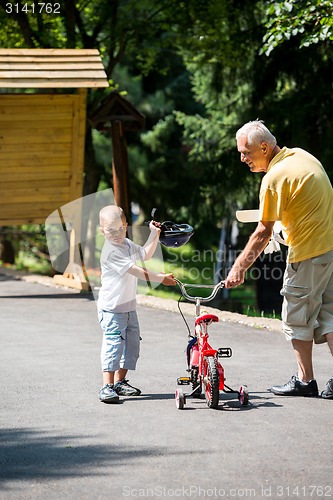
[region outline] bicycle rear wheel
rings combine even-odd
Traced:
[[[204,378],[203,377],[205,397],[208,407],[213,409],[217,408],[219,401],[219,375],[216,358],[212,356],[208,356],[204,358],[203,364],[203,368]]]

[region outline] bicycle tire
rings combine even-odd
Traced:
[[[216,358],[212,356],[208,356],[204,358],[204,386],[206,402],[209,408],[215,409],[218,405],[219,401],[219,375]]]

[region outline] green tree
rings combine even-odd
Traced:
[[[261,51],[268,56],[271,52],[285,41],[297,38],[296,42],[299,48],[308,47],[313,44],[325,42],[325,47],[332,51],[333,33],[333,5],[331,0],[281,0],[269,2],[266,8],[266,15],[268,19],[265,25],[267,30],[263,39],[264,43]]]

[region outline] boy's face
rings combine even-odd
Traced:
[[[126,236],[127,225],[127,221],[122,221],[121,218],[116,218],[118,219],[109,220],[104,223],[99,229],[106,239],[115,244],[122,244]]]

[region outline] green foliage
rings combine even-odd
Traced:
[[[313,44],[317,44],[320,42],[326,42],[328,46],[333,44],[333,5],[331,0],[281,0],[270,2],[266,9],[266,15],[268,19],[265,26],[267,30],[263,39],[264,45],[260,51],[268,56],[273,50],[287,40],[296,38],[299,48],[308,47]]]
[[[109,91],[117,89],[146,116],[146,129],[141,133],[127,133],[131,196],[149,216],[152,207],[156,205],[158,218],[185,221],[195,226],[195,244],[207,247],[218,243],[220,226],[223,218],[232,218],[236,208],[256,208],[260,176],[252,175],[240,161],[235,146],[234,133],[246,120],[263,118],[283,145],[303,147],[319,157],[333,177],[332,115],[333,111],[332,83],[332,2],[327,0],[291,0],[287,1],[249,0],[60,0],[61,15],[37,14],[33,16],[22,13],[9,16],[5,11],[4,2],[0,6],[0,47],[61,47],[96,48],[100,50],[108,77],[112,84],[109,90],[93,90],[89,92],[88,117]],[[86,157],[86,192],[112,185],[111,159],[112,149],[109,135],[93,131],[91,148],[88,125]]]

